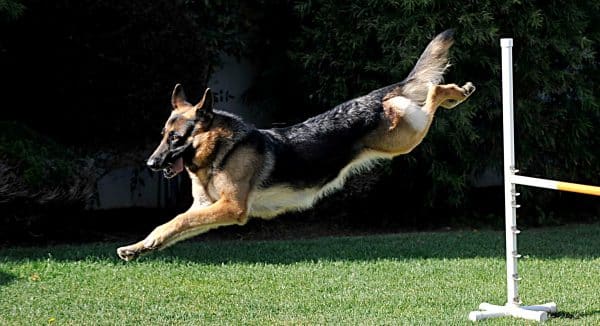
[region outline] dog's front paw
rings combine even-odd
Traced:
[[[169,235],[173,233],[169,230],[171,230],[170,225],[166,224],[167,225],[162,225],[156,228],[142,241],[144,250],[158,250],[162,249],[167,239],[171,236]]]
[[[134,250],[128,247],[121,247],[117,249],[117,254],[119,257],[120,258],[125,261],[130,261],[136,258],[139,254]]]
[[[138,243],[132,245],[121,247],[117,249],[117,255],[122,259],[126,261],[130,261],[133,260],[139,256],[143,251],[143,246],[142,246]]]

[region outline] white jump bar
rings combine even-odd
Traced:
[[[511,174],[508,175],[510,183],[549,189],[579,193],[591,195],[600,196],[600,187],[560,181],[530,177],[523,176]]]
[[[553,180],[530,177],[515,175],[509,175],[509,182],[515,184],[530,186],[549,189],[558,190],[557,185],[558,185],[558,181]]]

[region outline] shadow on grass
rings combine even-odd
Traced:
[[[0,287],[8,284],[15,280],[16,278],[17,277],[12,274],[8,273],[5,272],[0,270]]]
[[[559,319],[569,319],[574,320],[583,318],[593,316],[600,314],[600,310],[591,310],[593,311],[581,312],[565,312],[559,311],[555,313],[552,314],[552,318]]]
[[[153,254],[140,258],[141,262],[162,261],[188,261],[205,264],[216,264],[242,262],[249,263],[288,264],[305,261],[366,261],[382,259],[444,259],[504,256],[504,233],[497,231],[457,231],[453,232],[418,233],[407,233],[388,235],[345,237],[334,237],[304,240],[248,241],[187,241]],[[600,224],[593,224],[526,230],[519,236],[519,252],[532,258],[542,258],[547,259],[568,257],[579,258],[591,258],[600,257]],[[61,261],[86,260],[99,260],[117,262],[116,248],[127,243],[97,243],[81,245],[63,245],[40,248],[6,248],[0,250],[0,262],[45,259],[51,259]]]

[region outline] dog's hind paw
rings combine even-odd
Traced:
[[[467,82],[466,84],[462,86],[462,87],[465,97],[469,97],[476,89],[476,88],[471,82]]]
[[[447,109],[453,108],[460,104],[470,97],[474,92],[477,88],[470,82],[468,82],[461,87],[454,85],[449,85],[454,88],[454,90],[458,92],[457,96],[453,98],[448,98],[439,105]]]

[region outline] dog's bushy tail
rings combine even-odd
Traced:
[[[421,103],[425,102],[429,86],[438,84],[442,82],[444,73],[449,66],[448,57],[448,51],[454,41],[453,36],[454,32],[452,29],[448,29],[435,37],[428,45],[420,57],[413,69],[405,80],[405,82],[402,86],[402,95],[416,102]]]

